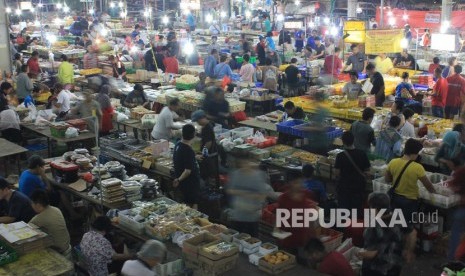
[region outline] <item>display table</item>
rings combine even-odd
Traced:
[[[276,124],[272,122],[266,122],[255,119],[250,119],[243,121],[239,122],[240,126],[241,125],[247,126],[259,129],[262,129],[270,131],[276,132],[277,130]]]
[[[80,133],[79,136],[71,138],[61,138],[53,137],[51,134],[50,128],[48,126],[44,128],[40,128],[35,125],[31,124],[21,124],[21,126],[25,129],[29,130],[39,135],[47,138],[48,152],[48,157],[51,157],[51,140],[55,140],[55,141],[64,143],[69,147],[70,142],[71,143],[80,142],[87,140],[95,139],[95,134],[91,132],[88,132]]]
[[[6,265],[0,268],[0,276],[50,276],[61,275],[73,271],[74,267],[73,263],[52,249],[45,249],[30,253],[20,257],[18,261]]]
[[[7,161],[7,157],[11,156],[15,156],[16,158],[18,169],[18,174],[21,172],[20,161],[19,155],[28,151],[27,149],[18,145],[7,140],[6,139],[0,138],[0,159],[4,159],[5,171],[5,176],[8,175],[7,166],[8,165]]]
[[[240,97],[241,102],[242,101],[246,101],[249,106],[249,110],[251,114],[253,110],[254,103],[257,103],[264,106],[266,102],[268,105],[268,112],[272,111],[273,109],[273,104],[276,99],[282,98],[282,97],[276,94],[268,93],[267,94],[261,97],[250,96],[244,97]]]
[[[123,130],[126,134],[126,128],[129,127],[133,129],[137,132],[140,130],[141,132],[146,133],[147,140],[150,141],[151,139],[151,132],[153,128],[151,127],[149,127],[143,126],[140,120],[137,122],[131,122],[134,120],[129,120],[123,121],[117,122],[119,121],[114,120],[114,122],[117,126],[118,131],[120,131],[120,127],[122,124],[123,128]]]

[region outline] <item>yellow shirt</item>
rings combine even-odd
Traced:
[[[377,71],[381,73],[382,74],[386,74],[394,67],[391,59],[388,57],[382,61],[379,56],[375,58],[375,63]]]
[[[407,168],[403,174],[401,179],[394,193],[404,196],[409,199],[417,200],[419,193],[418,185],[417,184],[418,180],[426,175],[426,173],[422,165],[416,162],[412,162]],[[392,159],[388,165],[387,169],[391,174],[393,178],[393,185],[408,161],[403,158]]]
[[[66,61],[65,61],[61,63],[58,69],[58,79],[61,84],[73,84],[74,82],[74,69],[72,64]]]

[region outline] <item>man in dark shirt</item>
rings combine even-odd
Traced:
[[[298,107],[295,106],[293,102],[289,101],[285,103],[284,108],[288,117],[294,119],[298,119],[302,120],[305,118],[305,114],[302,108]]]
[[[357,209],[361,215],[362,208],[366,198],[365,193],[366,180],[365,176],[365,172],[369,170],[370,166],[370,163],[366,153],[354,148],[354,136],[351,132],[347,131],[342,134],[343,145],[345,150],[337,155],[335,163],[336,175],[339,175],[339,179],[337,187],[337,195],[339,206],[340,208],[351,209]]]
[[[315,37],[315,47],[314,51],[317,53],[311,57],[312,60],[317,59],[324,59],[325,57],[325,47],[321,42],[321,38],[319,37]]]
[[[225,100],[224,95],[224,91],[220,88],[215,87],[211,87],[206,89],[206,94],[203,105],[203,109],[207,115],[207,119],[214,121],[214,122],[222,125],[223,127],[228,128],[229,122],[228,124],[229,117],[230,119],[229,105],[228,101]]]
[[[155,69],[159,69],[165,72],[165,67],[163,63],[164,55],[163,53],[166,52],[166,48],[167,47],[163,46],[160,52],[157,52],[157,47],[153,46],[153,47],[145,52],[144,57],[146,70],[151,71],[158,71]]]
[[[375,141],[376,141],[373,128],[370,125],[373,120],[375,112],[373,108],[368,107],[363,110],[362,117],[362,121],[356,121],[352,123],[350,131],[354,134],[354,144],[355,148],[363,151],[369,154],[371,147],[371,145],[375,145]]]
[[[301,80],[301,75],[299,70],[296,65],[297,65],[297,61],[296,57],[291,59],[291,63],[285,70],[285,72],[287,83],[290,87],[297,88],[302,86],[305,84],[305,80]]]
[[[376,71],[375,66],[374,64],[370,63],[366,66],[366,71],[371,82],[373,86],[370,94],[375,95],[375,105],[378,107],[382,107],[385,100],[385,85],[383,76],[378,72]]]
[[[358,73],[363,73],[365,72],[365,68],[367,64],[367,59],[365,55],[366,54],[361,53],[358,45],[356,44],[352,44],[351,46],[352,54],[348,59],[343,71],[346,71],[348,66],[352,65],[352,70],[356,71]]]
[[[394,66],[397,67],[405,68],[415,70],[416,68],[416,62],[414,57],[412,56],[414,55],[409,54],[407,50],[406,49],[402,51],[400,58],[397,58],[396,57]]]
[[[209,121],[204,111],[202,110],[198,110],[192,113],[191,118],[192,122],[198,123],[202,128],[200,134],[201,142],[200,149],[203,151],[204,146],[208,151],[208,156],[203,156],[203,160],[200,164],[200,169],[201,177],[207,181],[211,178],[218,178],[218,146],[216,143],[216,139],[214,131],[214,122]]]
[[[0,209],[1,213],[0,219],[0,223],[11,223],[20,221],[29,222],[35,214],[32,208],[31,203],[28,197],[18,191],[14,191],[10,189],[10,184],[2,177],[0,177]]]
[[[173,181],[173,187],[179,188],[183,196],[183,203],[195,209],[197,209],[199,191],[200,189],[200,174],[197,159],[201,160],[201,156],[196,156],[194,151],[191,146],[192,141],[195,136],[195,126],[188,124],[182,128],[182,140],[177,143],[174,149],[173,160],[174,169],[176,178]]]

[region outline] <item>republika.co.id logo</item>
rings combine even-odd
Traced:
[[[331,228],[335,227],[340,228],[346,227],[365,228],[369,228],[379,226],[384,228],[388,227],[391,228],[395,226],[403,227],[407,227],[407,222],[401,209],[395,209],[391,211],[387,209],[376,210],[374,209],[363,209],[363,221],[358,221],[358,213],[357,209],[329,209],[329,216],[325,216],[323,209],[293,209],[291,210],[278,208],[276,211],[276,227],[299,228],[308,227],[317,222],[322,228]]]

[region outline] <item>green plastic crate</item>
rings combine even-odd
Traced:
[[[195,89],[195,88],[197,84],[198,83],[187,84],[176,82],[176,88],[179,90],[190,90]]]
[[[249,62],[252,64],[256,63],[257,57],[253,56],[251,56]],[[237,56],[236,59],[237,62],[239,63],[243,63],[243,57],[241,57]]]
[[[64,128],[58,128],[51,126],[50,125],[50,130],[52,137],[59,138],[65,138],[65,135],[67,128],[68,127]]]
[[[19,257],[17,251],[12,248],[3,242],[0,241],[0,266],[3,266],[13,262],[17,261]]]

